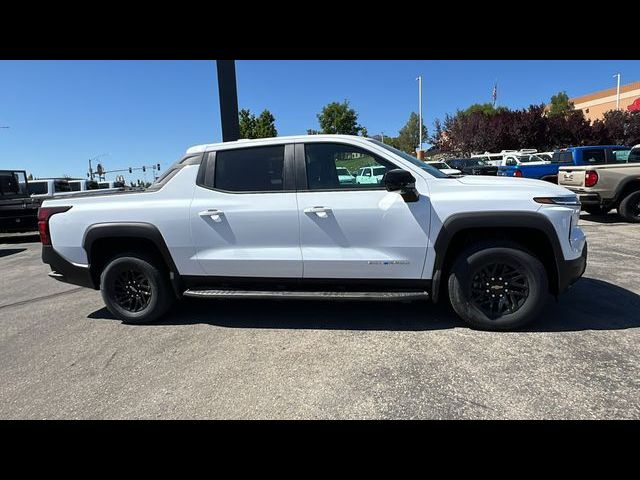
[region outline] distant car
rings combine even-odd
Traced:
[[[95,180],[81,179],[77,179],[75,180],[70,180],[68,181],[70,188],[72,192],[85,191],[94,190],[99,188],[98,184]]]
[[[614,158],[613,154],[607,163],[582,166],[565,166],[559,168],[558,179],[558,184],[576,193],[582,205],[582,209],[591,214],[607,214],[611,209],[616,208],[620,216],[629,222],[640,223],[640,144],[635,146],[630,150],[617,150]]]
[[[553,151],[550,151],[546,152],[540,152],[535,154],[543,160],[551,162],[552,161],[554,152]]]
[[[458,158],[456,159],[448,159],[447,163],[450,167],[458,170],[467,175],[486,175],[495,176],[499,167],[490,165],[480,158]]]
[[[0,232],[23,232],[37,230],[37,215],[39,203],[30,197],[28,190],[29,182],[25,171],[21,170],[0,170]]]
[[[96,184],[98,185],[97,189],[120,189],[125,187],[125,186],[124,182],[114,181],[100,181]]]
[[[426,164],[436,168],[442,172],[448,175],[458,175],[462,173],[460,170],[452,168],[446,163],[443,161],[428,161],[424,163]]]
[[[357,175],[355,179],[355,184],[371,184],[378,185],[382,183],[382,178],[386,172],[386,168],[382,166],[368,166],[360,168]]]
[[[343,167],[336,167],[336,171],[338,175],[338,178],[340,185],[356,184],[356,178],[347,168]]]
[[[49,179],[44,179],[30,180],[27,186],[29,195],[35,199],[41,201],[48,198],[52,198],[57,194],[73,192],[68,180],[64,179],[59,179],[51,178]]]
[[[524,164],[531,165],[541,165],[551,163],[551,156],[547,159],[541,157],[537,154],[508,154],[504,156],[503,160],[495,166],[516,166]]]
[[[524,164],[499,167],[497,175],[501,176],[522,177],[542,180],[558,184],[558,172],[560,167],[565,166],[583,166],[609,164],[617,164],[626,160],[629,155],[630,147],[617,145],[593,145],[591,146],[570,147],[554,151],[551,163],[535,164]]]

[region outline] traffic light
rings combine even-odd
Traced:
[[[160,169],[160,165],[158,162],[157,167],[158,172]]]
[[[144,166],[142,166],[142,171],[145,172],[146,172],[146,167]]]
[[[132,169],[130,166],[128,170],[129,170],[129,173],[132,173]]]

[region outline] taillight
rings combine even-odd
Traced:
[[[585,187],[591,187],[595,185],[598,181],[599,177],[597,171],[586,171],[585,174]]]
[[[51,216],[57,213],[67,212],[72,206],[64,206],[62,207],[40,207],[38,211],[38,228],[40,236],[41,242],[44,245],[51,245],[51,241],[49,227],[49,221]]]
[[[514,172],[514,176],[517,177],[522,177],[522,173],[521,171],[516,169]]]

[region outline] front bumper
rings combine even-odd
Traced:
[[[563,260],[558,262],[558,294],[563,293],[583,275],[586,268],[588,249],[585,241],[581,256],[573,260]]]
[[[42,260],[51,267],[52,272],[50,276],[55,279],[64,282],[84,287],[96,289],[95,282],[94,282],[89,268],[76,265],[70,262],[60,255],[49,245],[42,245]]]

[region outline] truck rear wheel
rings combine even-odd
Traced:
[[[620,203],[618,207],[618,211],[619,215],[629,222],[634,223],[640,223],[640,191],[636,191],[626,196]]]
[[[510,330],[520,328],[536,318],[549,298],[548,289],[548,281],[546,271],[539,259],[512,243],[495,241],[476,244],[460,253],[454,263],[448,278],[448,286],[450,301],[455,312],[472,327],[485,330]]]
[[[153,260],[137,253],[125,253],[115,257],[107,264],[102,273],[100,281],[102,297],[109,311],[117,318],[126,323],[135,324],[149,323],[161,317],[171,306],[175,298],[165,274],[156,264]]]

